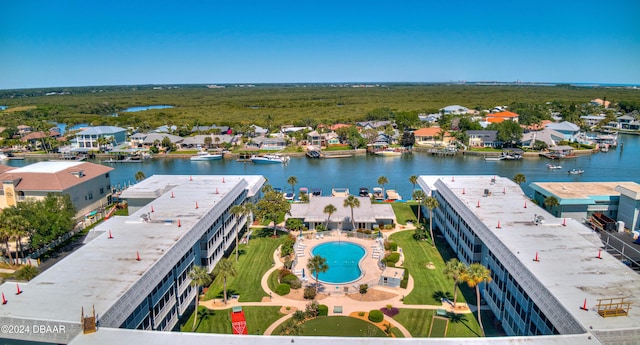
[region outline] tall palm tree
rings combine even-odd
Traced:
[[[15,240],[16,250],[16,261],[18,260],[20,255],[22,252],[22,246],[21,239],[31,235],[30,227],[30,223],[26,218],[19,214],[14,215],[10,216],[10,221],[12,225],[13,231],[13,236]]]
[[[422,211],[422,206],[424,205],[426,197],[426,193],[424,191],[420,190],[415,190],[412,194],[412,198],[418,202],[418,213],[417,211],[418,219],[418,224],[420,224],[421,217]]]
[[[326,226],[326,227],[328,231],[328,223],[329,225],[331,215],[337,211],[336,207],[332,204],[329,204],[324,207],[323,213],[329,214],[328,215]]]
[[[383,192],[383,196],[384,194],[384,185],[388,183],[389,183],[389,181],[386,176],[380,176],[377,181],[378,184],[382,186]]]
[[[291,185],[292,189],[292,192],[295,193],[295,184],[299,183],[298,182],[298,180],[296,176],[291,176],[287,179],[287,183]]]
[[[192,331],[195,331],[196,326],[197,322],[200,288],[205,285],[209,285],[211,282],[211,277],[204,267],[200,266],[195,266],[190,270],[188,275],[192,279],[190,285],[195,287],[196,291],[195,309],[194,318],[194,322],[192,327]]]
[[[484,282],[488,282],[492,280],[491,275],[491,271],[480,263],[472,263],[468,268],[464,278],[467,284],[471,288],[475,288],[477,301],[477,317],[481,330],[483,338],[485,333],[481,319],[481,312],[480,293],[479,284]]]
[[[14,239],[14,232],[12,227],[10,214],[6,208],[3,212],[0,212],[0,240],[4,243],[6,252],[9,258],[9,262],[12,266],[13,260],[10,249],[9,244],[10,240]]]
[[[360,207],[360,202],[358,198],[352,195],[349,195],[344,201],[343,207],[349,207],[351,212],[351,215],[352,229],[355,230],[355,226],[354,215],[353,211],[354,207]]]
[[[429,209],[429,218],[430,216],[429,223],[430,234],[431,238],[433,247],[435,247],[435,239],[433,233],[433,209],[438,208],[439,204],[436,198],[432,197],[428,197],[424,199],[424,201],[425,206]]]
[[[238,218],[246,213],[245,212],[246,208],[242,205],[235,205],[231,207],[230,212],[237,218]],[[240,229],[236,229],[235,244],[235,248],[236,256],[235,254],[236,260],[234,261],[238,262],[239,258],[239,252],[238,248],[239,244],[239,237]]]
[[[467,270],[467,266],[465,264],[454,258],[446,262],[446,266],[443,272],[446,276],[454,281],[454,299],[453,301],[455,307],[457,298],[457,285],[465,281],[464,278]]]
[[[319,274],[326,272],[329,268],[325,258],[321,256],[316,255],[309,260],[307,267],[311,273],[315,276],[316,282],[315,290],[317,295],[318,290],[319,280]]]
[[[236,277],[237,273],[234,263],[227,258],[223,258],[225,259],[220,260],[214,269],[213,273],[216,277],[220,277],[223,281],[223,300],[226,305],[227,301],[227,278],[232,277]]]
[[[417,183],[418,179],[418,176],[416,175],[412,175],[409,177],[409,181],[412,185],[413,186],[412,191],[415,191],[415,187]]]
[[[526,179],[525,175],[521,173],[518,173],[514,176],[513,181],[519,185],[523,184],[521,183],[526,183]]]
[[[134,176],[135,180],[138,182],[139,182],[145,179],[146,177],[145,173],[142,171],[137,171]]]

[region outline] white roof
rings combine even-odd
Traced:
[[[39,162],[22,167],[12,170],[13,173],[56,173],[64,170],[70,168],[83,164],[85,162],[75,161],[46,161],[44,162]]]

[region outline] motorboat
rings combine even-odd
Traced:
[[[400,149],[389,148],[385,148],[385,149],[378,151],[374,152],[374,154],[384,156],[398,156],[402,155],[403,151]]]
[[[574,169],[576,168],[569,170],[568,173],[574,175],[580,174],[584,173],[584,170],[578,169]]]
[[[252,155],[250,159],[253,163],[258,164],[285,164],[289,162],[290,157],[277,154],[266,154],[264,155]]]
[[[485,156],[484,159],[486,161],[500,161],[504,159],[505,159],[505,157],[501,155],[502,156]]]
[[[289,201],[293,201],[295,196],[294,192],[292,191],[285,191],[283,194],[285,200]]]
[[[191,156],[190,159],[192,161],[206,161],[221,160],[222,158],[222,154],[213,154],[206,151],[203,151],[199,152],[195,155]]]
[[[563,169],[561,165],[547,164],[547,168],[553,170]]]
[[[374,187],[373,190],[373,196],[375,200],[384,200],[384,196],[383,189],[379,187]]]
[[[359,196],[362,197],[369,197],[372,195],[369,193],[369,189],[366,187],[360,187],[359,190]]]
[[[335,197],[348,197],[349,195],[349,189],[347,188],[333,188],[332,191],[332,196]]]
[[[320,188],[312,188],[311,191],[311,196],[316,197],[322,196],[322,189]]]

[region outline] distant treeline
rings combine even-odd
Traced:
[[[153,128],[162,125],[190,126],[215,124],[220,125],[256,124],[272,128],[285,124],[306,125],[341,123],[379,119],[401,113],[434,113],[444,106],[457,104],[472,109],[481,110],[500,105],[518,105],[522,108],[528,105],[543,106],[549,102],[570,106],[588,103],[592,99],[598,98],[623,105],[622,110],[629,111],[636,109],[640,102],[640,89],[605,87],[578,87],[567,85],[547,86],[497,85],[432,85],[382,84],[370,87],[335,86],[310,84],[306,85],[288,85],[253,85],[249,87],[228,86],[224,88],[208,88],[203,85],[158,86],[154,85],[10,90],[0,90],[0,105],[10,106],[8,110],[0,113],[0,126],[14,126],[35,121],[55,121],[71,125],[78,124],[129,126]],[[160,104],[173,105],[173,109],[162,109],[131,113],[121,113],[127,107]],[[10,111],[17,107],[26,107],[18,111]]]

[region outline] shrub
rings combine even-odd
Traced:
[[[39,272],[37,268],[33,266],[29,265],[26,265],[21,268],[14,273],[15,278],[21,280],[30,280],[39,274]]]
[[[359,293],[362,294],[366,294],[368,290],[368,284],[360,284],[359,287]]]
[[[292,274],[292,273],[289,269],[283,268],[279,270],[278,277],[278,281],[280,282],[284,282],[282,281],[285,276]]]
[[[385,240],[384,245],[385,250],[396,251],[398,247],[397,243],[388,241],[386,241]]]
[[[365,312],[358,312],[358,316],[363,317],[365,314]]]
[[[308,318],[314,318],[318,316],[319,310],[319,306],[317,302],[313,301],[305,306],[305,313]]]
[[[318,316],[328,316],[328,313],[329,309],[327,305],[322,304],[318,306]]]
[[[392,253],[391,253],[386,256],[385,259],[387,263],[388,264],[390,263],[395,264],[399,261],[400,257],[400,254],[396,252]],[[393,266],[394,265],[387,265],[389,266]]]
[[[390,317],[393,317],[399,313],[399,309],[398,308],[394,308],[390,306],[386,306],[388,307],[382,308],[380,310],[381,312],[386,315]]]
[[[281,279],[281,283],[289,285],[291,289],[297,289],[301,287],[301,283],[299,279],[296,275],[292,274],[288,274]]]
[[[299,230],[303,228],[304,226],[302,220],[295,218],[288,218],[285,225],[287,229],[294,230]]]
[[[381,322],[384,318],[384,314],[379,310],[371,310],[368,317],[369,321],[374,322]]]
[[[304,291],[303,295],[305,299],[314,299],[316,296],[316,291],[314,287],[306,287],[304,290]]]
[[[325,225],[321,224],[317,224],[319,225],[316,225],[315,229],[317,232],[321,232],[327,230]]]
[[[290,287],[288,284],[279,284],[276,288],[276,294],[283,296],[289,293],[291,288]]]
[[[283,264],[285,268],[290,270],[292,267],[293,262],[290,257],[286,257]]]

